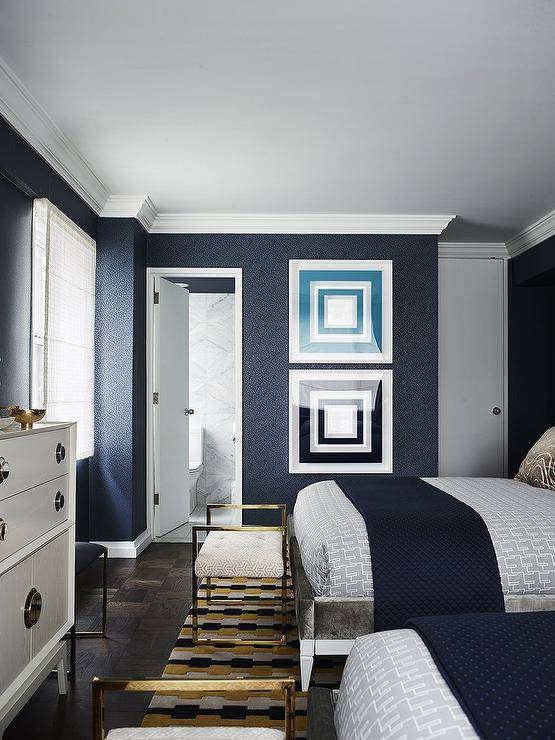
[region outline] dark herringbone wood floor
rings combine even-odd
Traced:
[[[77,678],[66,697],[58,697],[56,680],[47,680],[16,718],[4,734],[4,740],[20,740],[26,737],[35,740],[91,740],[91,680],[93,676],[159,676],[163,670],[191,604],[191,546],[183,544],[153,544],[136,560],[109,560],[108,625],[109,638],[105,639],[82,639],[77,641]],[[83,629],[99,629],[101,621],[101,564],[83,575],[78,585],[79,613],[78,628]],[[141,694],[120,695],[109,697],[106,707],[107,727],[139,725],[151,695]]]

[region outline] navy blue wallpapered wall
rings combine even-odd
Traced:
[[[33,200],[0,175],[0,255],[1,259],[0,276],[0,405],[17,404],[24,406],[30,402],[30,363],[31,291],[32,214]]]
[[[0,291],[0,403],[15,402],[25,404],[29,402],[30,382],[31,239],[32,203],[34,198],[46,197],[92,237],[96,237],[97,216],[73,190],[0,115]],[[86,460],[78,462],[77,495],[77,536],[82,539],[88,539],[89,465]]]
[[[245,502],[286,501],[291,508],[300,488],[322,477],[315,475],[289,475],[288,470],[288,267],[288,259],[392,259],[394,268],[394,473],[398,475],[437,475],[438,435],[438,359],[437,238],[429,236],[349,235],[149,235],[147,262],[151,267],[242,267],[244,286],[243,330],[244,334],[244,462],[244,498]]]
[[[546,429],[555,424],[555,394],[553,390],[553,368],[555,364],[555,332],[554,327],[555,305],[555,236],[510,260],[509,300],[509,475],[513,475],[527,451]]]
[[[0,115],[0,173],[32,198],[41,197],[46,197],[66,215],[92,237],[96,239],[97,215],[27,142],[15,132],[5,120]]]
[[[145,475],[145,370],[146,366],[145,343],[146,279],[145,268],[146,234],[135,219],[102,219],[98,220],[96,289],[95,454],[93,461],[94,503],[90,511],[90,536],[97,540],[132,540],[146,528]]]

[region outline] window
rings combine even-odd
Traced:
[[[85,458],[94,455],[94,313],[96,246],[94,241],[46,199],[34,201],[33,224],[33,299],[32,322],[32,405],[36,408],[46,408],[46,421],[77,421],[77,458]]]

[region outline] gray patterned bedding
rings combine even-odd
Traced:
[[[405,629],[386,631],[358,638],[351,651],[344,670],[335,709],[335,724],[338,740],[415,740],[441,738],[452,740],[474,740],[478,737],[464,712],[439,671],[425,644],[414,630]]]
[[[424,478],[425,481],[445,491],[473,508],[480,514],[488,529],[495,549],[504,595],[555,594],[555,493],[513,480],[488,478]],[[366,527],[362,517],[332,479],[310,485],[299,492],[293,514],[295,534],[299,544],[303,566],[316,597],[373,597],[373,588],[370,550]]]

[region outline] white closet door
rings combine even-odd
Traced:
[[[505,470],[505,338],[504,315],[505,278],[505,265],[502,259],[464,259],[440,258],[439,263],[439,328],[440,396],[439,413],[440,439],[439,464],[440,475],[450,476],[503,477]]]

